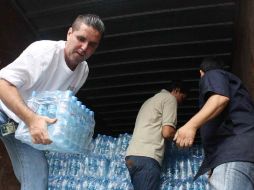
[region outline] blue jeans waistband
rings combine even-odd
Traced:
[[[6,115],[4,111],[0,109],[0,136],[4,136],[9,134],[14,133],[17,128],[18,124],[13,120]]]

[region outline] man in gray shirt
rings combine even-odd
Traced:
[[[176,130],[177,118],[177,105],[183,102],[186,97],[187,90],[185,88],[182,82],[178,81],[176,82],[172,82],[171,86],[168,91],[164,89],[147,100],[144,103],[140,109],[137,117],[134,130],[133,135],[128,147],[126,155],[126,165],[129,171],[131,178],[131,180],[135,190],[158,190],[160,183],[160,171],[162,162],[164,155],[165,143],[165,139],[173,139]]]

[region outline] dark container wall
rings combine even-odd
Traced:
[[[234,60],[232,69],[234,73],[240,77],[248,89],[252,97],[253,100],[254,98],[254,11],[253,13],[254,5],[254,1],[250,0],[240,1],[242,0],[237,0],[237,6],[238,8],[236,12],[235,31],[235,41],[234,56]]]
[[[0,0],[0,16],[1,20],[0,41],[0,69],[2,68],[16,58],[28,44],[34,41],[35,37],[18,11],[12,7],[9,0]],[[15,176],[13,172],[12,166],[7,152],[1,140],[0,143],[0,190],[20,190],[20,185]]]

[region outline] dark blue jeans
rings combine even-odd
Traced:
[[[161,169],[159,163],[154,159],[148,157],[138,156],[128,156],[124,159],[126,160],[126,165],[129,171],[131,179],[131,181],[134,187],[134,190],[159,190],[160,186],[160,171]]]

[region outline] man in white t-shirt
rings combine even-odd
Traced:
[[[177,105],[183,102],[186,97],[187,91],[182,82],[178,81],[179,82],[173,82],[168,90],[163,90],[147,100],[143,104],[138,113],[132,138],[127,149],[126,156],[126,165],[130,173],[131,181],[133,185],[135,190],[158,190],[160,185],[160,171],[162,162],[164,155],[165,143],[165,139],[173,139],[176,130],[177,118]]]
[[[79,90],[86,80],[88,75],[89,69],[86,60],[96,51],[104,32],[104,24],[100,18],[96,15],[89,14],[87,15],[79,15],[68,30],[66,41],[54,41],[44,40],[35,42],[26,48],[19,57],[0,71],[0,128],[10,122],[18,124],[21,120],[25,122],[29,129],[33,142],[37,144],[51,144],[47,131],[47,125],[56,122],[56,119],[46,117],[35,114],[32,110],[27,107],[26,102],[32,91],[55,90],[72,90],[75,94]],[[4,144],[8,152],[11,159],[15,174],[21,185],[21,190],[46,190],[48,183],[48,167],[46,159],[43,152],[35,149],[28,145],[21,142],[14,137],[14,133],[6,135],[1,132],[0,137]]]

